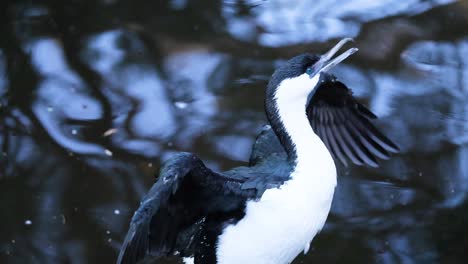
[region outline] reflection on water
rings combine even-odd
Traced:
[[[249,41],[257,41],[261,45],[274,47],[308,43],[314,41],[326,41],[334,38],[357,37],[361,31],[362,26],[367,23],[394,16],[416,15],[435,7],[455,2],[454,0],[438,0],[432,1],[410,0],[406,1],[390,0],[373,1],[361,0],[353,0],[349,1],[339,0],[319,1],[295,0],[293,4],[289,1],[264,1],[248,0],[224,5],[223,13],[227,21],[227,30],[236,38]]]
[[[263,112],[263,92],[269,76],[276,66],[291,55],[311,50],[322,51],[339,37],[354,36],[362,51],[334,72],[381,118],[379,126],[400,145],[403,153],[386,162],[378,169],[352,167],[339,169],[340,178],[330,218],[323,231],[314,241],[308,254],[299,258],[296,263],[462,263],[468,243],[468,70],[468,2],[445,0],[379,1],[279,1],[170,1],[166,3],[114,0],[64,4],[50,0],[32,5],[30,1],[5,1],[0,4],[0,178],[0,263],[98,263],[114,261],[134,209],[152,182],[161,162],[176,151],[193,151],[215,169],[226,169],[246,161],[255,135],[266,121]]]

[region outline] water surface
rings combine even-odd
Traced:
[[[401,147],[402,153],[382,163],[379,169],[360,167],[339,167],[338,185],[329,219],[321,234],[315,238],[308,254],[293,263],[465,263],[468,238],[468,2],[446,0],[320,1],[235,1],[136,1],[114,0],[61,2],[62,1],[1,1],[0,10],[0,263],[111,263],[115,260],[130,219],[141,198],[154,181],[161,162],[178,150],[196,153],[212,168],[222,170],[247,162],[255,136],[266,121],[263,109],[263,94],[268,79],[275,67],[289,57],[304,52],[323,52],[342,37],[354,37],[360,51],[333,72],[352,89],[356,96],[380,117],[378,126]]]

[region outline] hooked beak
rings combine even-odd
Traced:
[[[317,74],[328,71],[335,66],[353,54],[358,51],[358,48],[354,47],[347,50],[343,53],[333,59],[332,58],[347,42],[351,42],[355,41],[351,38],[344,38],[331,49],[323,55],[320,58],[313,66],[314,70],[310,75],[311,78]]]

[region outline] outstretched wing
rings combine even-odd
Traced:
[[[120,252],[117,263],[136,263],[150,256],[155,257],[168,256],[174,254],[177,249],[179,243],[189,243],[182,236],[195,232],[193,226],[203,221],[204,217],[212,213],[231,212],[243,207],[247,197],[255,197],[255,190],[242,188],[243,179],[229,178],[214,172],[207,168],[200,159],[190,153],[180,153],[169,159],[161,169],[160,177],[143,200],[131,220],[130,227]],[[182,246],[182,250],[190,246],[186,244]]]
[[[334,157],[341,161],[346,167],[348,159],[357,165],[362,165],[366,164],[373,167],[378,167],[378,162],[376,158],[387,159],[389,158],[390,153],[397,153],[400,149],[373,125],[371,121],[377,118],[373,113],[360,103],[352,96],[352,92],[341,82],[337,81],[334,76],[327,74],[323,74],[322,82],[310,99],[306,109],[307,116],[312,127],[315,132],[322,140]]]

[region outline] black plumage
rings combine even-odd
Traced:
[[[306,112],[311,125],[316,134],[320,137],[334,157],[339,160],[342,164],[347,165],[347,159],[357,165],[362,165],[366,164],[373,167],[378,167],[378,163],[377,158],[384,159],[388,159],[391,153],[397,153],[400,149],[370,122],[377,118],[373,113],[355,99],[352,94],[352,91],[330,74],[322,73],[319,86],[310,96],[309,102],[306,108]]]

